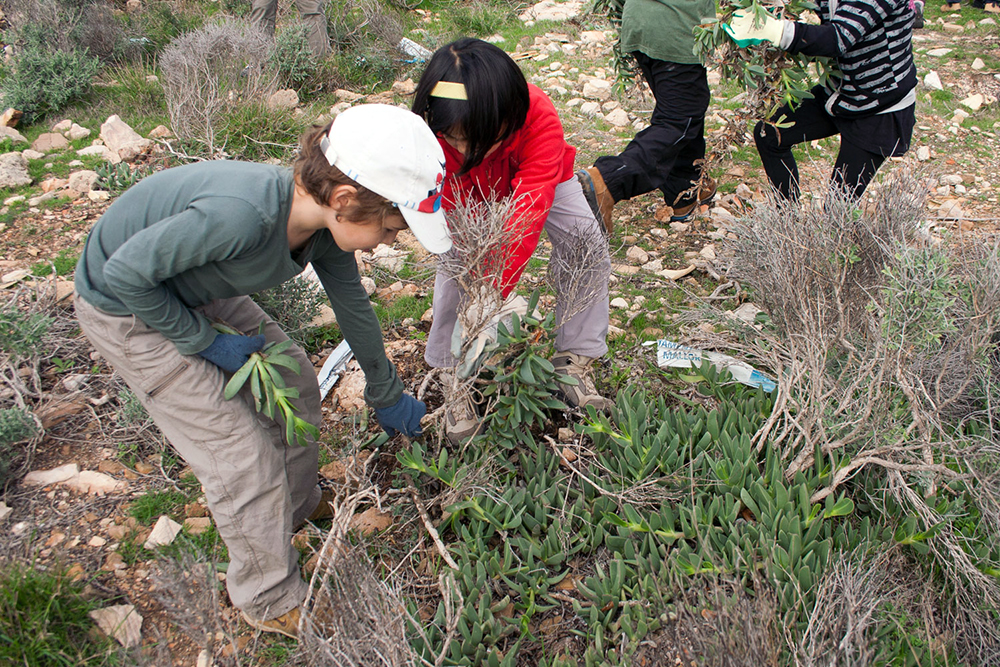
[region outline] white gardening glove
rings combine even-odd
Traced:
[[[477,334],[463,357],[462,349],[471,332],[466,332],[462,321],[475,322],[479,320],[479,316],[459,317],[456,322],[451,341],[451,354],[460,360],[456,371],[458,377],[462,379],[470,377],[477,373],[481,364],[496,348],[499,324],[503,322],[508,331],[512,326],[513,314],[516,313],[522,317],[527,313],[527,302],[521,295],[511,294],[502,305],[497,313],[490,318]]]
[[[793,22],[773,18],[769,13],[763,12],[763,22],[758,22],[753,11],[744,9],[734,12],[731,22],[722,24],[723,29],[734,41],[741,48],[768,42],[780,47],[786,25]]]

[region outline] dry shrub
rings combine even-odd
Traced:
[[[212,155],[224,146],[227,136],[226,115],[240,105],[263,102],[276,89],[277,75],[270,57],[272,44],[262,32],[245,21],[234,19],[224,19],[185,34],[171,42],[164,50],[159,61],[172,127],[178,137],[203,143]]]
[[[120,24],[116,19],[110,4],[96,0],[79,0],[72,2],[53,0],[6,0],[3,4],[4,13],[19,40],[28,31],[42,35],[48,51],[69,51],[86,50],[88,54],[106,60],[111,59],[122,46],[124,34]]]
[[[800,208],[772,198],[756,207],[752,214],[731,228],[736,237],[729,244],[735,261],[729,275],[752,289],[752,296],[770,316],[774,325],[761,331],[747,329],[739,351],[774,371],[780,380],[773,413],[754,438],[758,448],[773,447],[784,462],[786,479],[810,470],[817,452],[827,460],[838,461],[827,485],[811,497],[817,503],[866,470],[866,491],[885,503],[889,525],[916,516],[919,531],[939,530],[927,543],[935,569],[942,573],[954,623],[965,626],[965,639],[956,637],[964,658],[979,663],[1000,651],[1000,630],[994,613],[1000,608],[1000,583],[979,567],[998,567],[981,549],[1000,542],[1000,470],[997,444],[1000,434],[996,404],[1000,318],[1000,241],[995,237],[933,239],[922,230],[924,187],[910,174],[897,170],[870,191],[874,202],[861,210],[844,191],[829,191],[822,206]],[[938,510],[941,500],[955,497],[944,485],[964,489],[969,509],[979,515],[973,536],[954,527],[956,517]]]

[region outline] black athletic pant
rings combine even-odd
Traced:
[[[766,173],[773,187],[786,199],[797,199],[799,195],[799,175],[792,147],[801,143],[840,134],[833,118],[826,112],[820,99],[812,98],[803,101],[793,112],[787,105],[778,110],[772,118],[777,119],[784,115],[787,122],[795,123],[789,128],[779,129],[762,122],[758,123],[754,130],[754,139]],[[842,138],[831,181],[858,200],[886,158],[880,149],[873,153]]]
[[[700,179],[700,168],[694,164],[705,157],[704,121],[710,98],[706,69],[699,64],[682,64],[656,60],[640,52],[633,52],[635,57],[654,95],[656,103],[648,127],[637,134],[620,155],[603,156],[594,161],[615,201],[625,200],[658,189],[662,191],[667,205],[686,204],[693,200],[691,194],[677,202],[677,196],[690,189]]]

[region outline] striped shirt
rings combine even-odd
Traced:
[[[911,46],[912,27],[915,15],[908,0],[819,0],[820,25],[794,23],[795,31],[787,50],[792,53],[836,58],[842,78],[832,80],[826,107],[831,116],[860,117],[882,113],[900,104],[914,91],[918,79]]]

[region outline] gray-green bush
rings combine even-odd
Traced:
[[[10,408],[8,409],[0,409],[0,489],[3,489],[9,480],[9,474],[15,463],[22,460],[24,452],[19,449],[18,445],[35,437],[40,429],[31,413],[27,409],[19,408]]]

